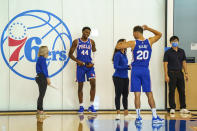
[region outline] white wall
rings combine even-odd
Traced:
[[[170,46],[170,44],[169,40],[172,35],[173,37],[173,32],[174,26],[173,28],[174,19],[174,15],[173,17],[174,11],[174,0],[168,0],[167,5],[167,43],[168,41],[167,46]]]
[[[174,32],[174,25],[173,27],[174,21],[174,0],[170,1],[172,0],[168,0],[167,5],[167,47],[171,47],[170,42],[171,41],[169,41],[171,36],[173,36]],[[168,103],[169,98],[168,95],[169,91],[168,87],[169,88],[167,85],[167,108],[171,108],[169,106],[169,101]]]
[[[1,62],[0,65],[1,74],[0,77],[1,88],[0,89],[0,110],[8,110],[9,108],[9,94],[10,88],[9,88],[10,86],[9,81],[10,79],[9,68],[7,68],[6,64],[3,63],[5,62]],[[1,2],[3,4],[0,4],[0,11],[2,16],[0,17],[1,25],[0,32],[2,32],[4,27],[8,22],[8,1],[4,0],[5,1]],[[9,52],[6,52],[5,55],[8,56]],[[0,60],[3,61],[2,57],[0,57]]]
[[[98,30],[98,36],[91,36],[91,38],[95,40],[97,49],[96,63],[95,67],[96,73],[96,77],[97,91],[95,101],[95,106],[99,109],[115,109],[114,100],[114,88],[112,80],[113,66],[111,60],[116,41],[120,38],[125,38],[129,40],[133,39],[132,32],[132,28],[136,25],[146,24],[160,31],[165,35],[165,0],[121,0],[123,1],[117,0],[70,0],[18,0],[1,0],[0,11],[0,32],[3,32],[3,30],[9,21],[15,16],[23,11],[39,9],[51,12],[57,16],[65,22],[69,29],[73,40],[81,36],[81,30],[83,26],[89,26],[94,30]],[[0,58],[1,63],[0,66],[1,71],[0,78],[1,87],[0,90],[0,110],[36,110],[36,103],[38,95],[38,89],[36,84],[34,81],[22,78],[9,69],[5,63],[2,56]],[[77,84],[75,81],[75,77],[76,64],[70,60],[62,72],[52,78],[52,82],[60,89],[56,90],[48,87],[44,101],[44,109],[57,110],[78,109]],[[158,109],[164,109],[165,99],[162,61],[164,45],[164,35],[153,47],[153,53],[150,66],[152,82],[152,86],[156,103]],[[15,67],[15,69],[27,75],[35,76],[35,63],[27,61],[24,57]],[[28,37],[41,36],[47,32],[50,28],[47,26],[41,27],[43,28],[29,30]],[[43,41],[43,45],[47,45],[51,50],[53,38],[57,35],[52,31]],[[89,106],[89,83],[85,83],[84,88],[84,97],[85,105]],[[57,69],[63,65],[63,62],[57,62],[52,63],[49,67],[49,74],[54,73]],[[7,40],[4,44],[6,58],[9,58],[15,48],[6,46],[8,43]],[[35,21],[31,18],[23,20],[23,22],[29,25],[40,25],[39,21]],[[146,97],[143,94],[142,99],[142,109],[149,109]],[[129,109],[134,109],[134,104],[133,102],[134,98],[132,93],[130,93],[129,100]],[[56,45],[56,49],[62,50],[63,48],[61,41],[59,40]],[[66,42],[66,51],[68,52],[70,47],[68,39],[64,38]],[[61,24],[57,29],[66,32],[66,31]],[[58,22],[52,19],[51,24],[55,26]],[[153,36],[149,33],[145,33],[146,37]],[[129,55],[129,59],[131,59],[130,52]],[[19,56],[23,55],[21,52]],[[43,17],[47,19],[44,15]]]

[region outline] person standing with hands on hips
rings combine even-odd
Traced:
[[[44,115],[45,113],[43,111],[43,101],[47,87],[47,85],[50,85],[51,83],[48,73],[47,65],[46,63],[46,59],[48,56],[48,47],[46,46],[41,46],[39,49],[37,62],[36,63],[36,71],[37,75],[35,79],[37,84],[38,84],[39,90],[39,96],[37,102],[37,114],[40,115]]]
[[[169,87],[169,105],[171,109],[170,108],[170,113],[173,114],[175,113],[176,106],[175,101],[175,91],[176,87],[177,87],[179,95],[180,105],[180,113],[189,113],[191,112],[186,109],[185,94],[185,86],[184,75],[182,71],[182,69],[184,69],[185,77],[188,82],[188,75],[186,61],[186,56],[184,50],[178,47],[179,43],[179,39],[177,36],[173,36],[170,38],[170,42],[172,46],[172,48],[171,48],[165,52],[163,61],[164,61],[165,80],[168,83]]]

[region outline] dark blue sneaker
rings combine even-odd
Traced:
[[[78,113],[84,113],[84,107],[82,106],[81,105],[78,111]]]
[[[136,124],[142,124],[142,120],[141,116],[140,116],[136,118],[135,123]]]
[[[152,121],[152,123],[155,124],[160,124],[164,123],[164,119],[161,119],[158,115],[155,119],[153,116]]]
[[[93,105],[92,105],[88,108],[88,112],[96,113],[96,110],[95,110]]]

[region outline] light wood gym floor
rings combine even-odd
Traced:
[[[152,125],[152,115],[150,111],[142,111],[143,124],[139,126],[140,125],[135,125],[135,119],[136,115],[134,111],[130,111],[131,116],[129,120],[124,120],[123,114],[120,121],[116,121],[115,118],[116,116],[115,111],[101,111],[103,112],[98,112],[96,117],[86,112],[84,115],[79,115],[75,112],[45,112],[49,115],[45,117],[37,117],[35,112],[16,112],[0,113],[0,131],[197,131],[197,112],[192,112],[192,114],[188,114],[182,115],[177,110],[176,114],[172,115],[164,111],[157,111],[160,117],[165,119],[165,124]]]

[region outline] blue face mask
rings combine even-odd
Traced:
[[[178,43],[174,42],[172,44],[173,47],[177,47],[178,45]]]

